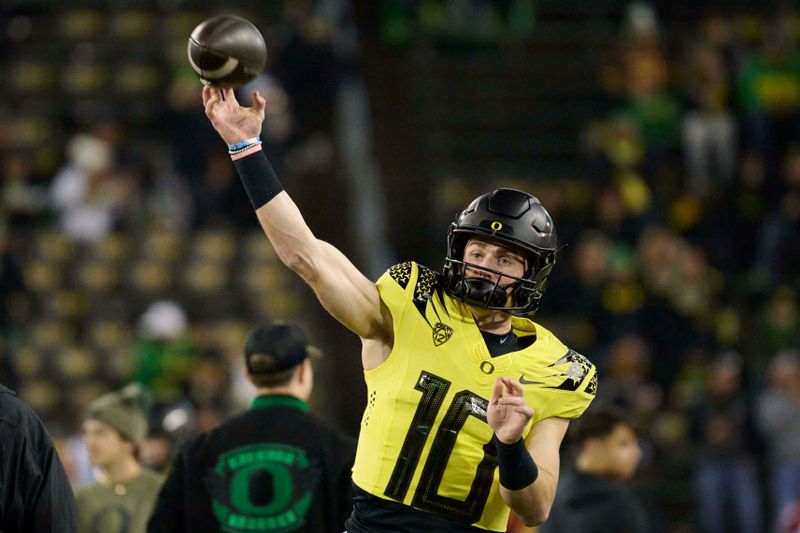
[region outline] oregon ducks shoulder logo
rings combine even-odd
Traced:
[[[213,511],[222,531],[237,533],[260,531],[278,533],[292,531],[303,525],[312,502],[313,489],[318,479],[304,451],[297,447],[280,444],[255,444],[236,448],[220,456],[214,468],[206,479],[212,501]]]

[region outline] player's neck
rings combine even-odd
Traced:
[[[478,329],[484,332],[496,334],[504,334],[511,331],[511,314],[502,311],[492,310],[470,306],[473,317]]]
[[[116,461],[101,468],[106,482],[112,485],[129,483],[137,478],[141,473],[142,467],[132,456],[126,456]]]
[[[274,395],[284,396],[292,396],[306,402],[308,401],[309,391],[301,386],[302,385],[295,380],[290,381],[292,382],[282,386],[272,387],[261,387],[257,388],[257,396],[264,396]]]

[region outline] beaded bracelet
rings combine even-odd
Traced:
[[[235,144],[229,144],[228,147],[229,153],[235,153],[236,151],[248,148],[251,145],[258,143],[260,144],[261,142],[260,136],[257,136],[250,138]]]
[[[252,143],[245,146],[241,148],[233,150],[228,150],[229,155],[234,155],[250,149],[257,146],[259,146],[263,143],[261,141],[257,141],[259,142]]]
[[[262,150],[261,143],[256,143],[243,149],[239,150],[235,152],[230,152],[230,156],[233,161],[236,161],[251,154]]]

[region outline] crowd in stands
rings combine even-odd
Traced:
[[[572,249],[563,275],[549,289],[547,304],[565,317],[552,319],[571,333],[565,335],[590,353],[600,372],[599,399],[628,408],[649,445],[639,487],[648,497],[661,524],[696,524],[703,531],[751,531],[772,530],[800,499],[800,317],[798,310],[800,242],[800,67],[795,13],[786,12],[774,17],[718,12],[681,24],[660,23],[655,13],[644,4],[634,4],[598,75],[604,89],[606,113],[587,126],[583,138],[588,163],[578,199],[568,197],[570,190],[557,184],[546,191]]]
[[[213,427],[230,414],[248,406],[256,390],[244,379],[241,346],[246,332],[267,319],[300,317],[309,295],[297,291],[299,284],[283,269],[262,234],[224,148],[203,114],[199,82],[185,58],[185,41],[194,26],[217,12],[206,2],[180,6],[96,6],[89,3],[54,9],[44,4],[11,2],[0,8],[1,61],[11,74],[2,84],[11,105],[1,105],[0,154],[2,173],[0,192],[0,382],[16,390],[41,415],[55,438],[76,489],[92,482],[92,471],[80,433],[80,422],[92,400],[133,380],[144,385],[154,399],[149,435],[139,448],[145,464],[163,469],[180,441]],[[263,146],[283,178],[334,172],[333,116],[338,87],[351,53],[348,2],[326,7],[300,1],[266,6],[259,2],[242,2],[229,8],[260,27],[269,46],[269,69],[238,93],[245,100],[257,88],[268,100]],[[137,65],[147,66],[137,74],[151,83],[134,83],[121,73]],[[155,45],[171,53],[147,56]],[[35,134],[42,125],[51,131],[47,137]],[[37,107],[36,100],[52,100],[50,107]]]

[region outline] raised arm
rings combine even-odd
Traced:
[[[203,87],[203,100],[206,114],[221,137],[229,145],[243,144],[250,147],[231,156],[254,207],[261,226],[283,263],[303,278],[314,291],[322,304],[331,315],[362,338],[391,346],[392,331],[390,314],[381,301],[375,285],[368,279],[335,247],[316,238],[305,222],[298,208],[282,187],[257,143],[251,141],[261,133],[266,102],[257,91],[253,93],[253,107],[239,106],[232,89],[215,89]]]
[[[496,381],[488,412],[488,422],[495,432],[498,450],[500,474],[500,491],[504,500],[514,512],[518,514],[527,526],[539,525],[547,519],[554,500],[559,474],[560,461],[559,448],[568,427],[568,421],[560,418],[547,418],[536,423],[531,430],[527,444],[522,438],[522,432],[533,414],[533,409],[525,404],[521,385],[505,376]]]

